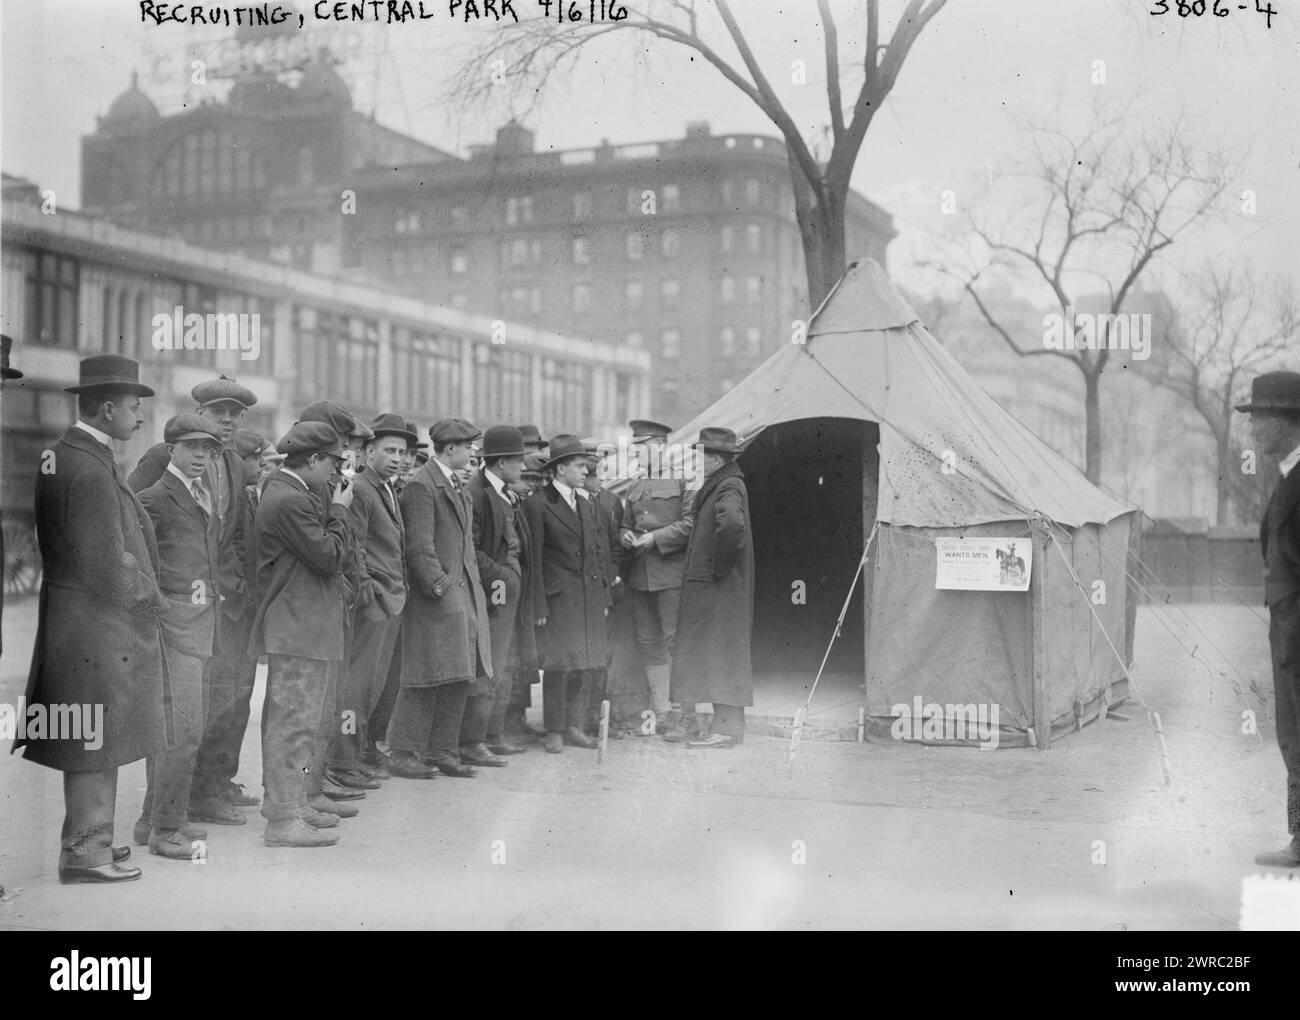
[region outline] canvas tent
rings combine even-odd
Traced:
[[[805,343],[788,343],[725,396],[670,437],[672,444],[691,445],[704,425],[735,429],[744,449],[739,461],[749,485],[756,556],[755,669],[772,666],[816,672],[870,533],[879,526],[835,653],[840,667],[863,671],[867,713],[889,721],[897,704],[955,706],[998,705],[1000,744],[1050,743],[1051,731],[1082,724],[1126,696],[1134,601],[1125,583],[1135,509],[1105,494],[992,399],[932,336],[874,261],[853,264],[810,323]],[[1029,592],[936,590],[936,540],[947,536],[1013,538],[1033,546]],[[806,584],[806,605],[791,604],[795,581]]]

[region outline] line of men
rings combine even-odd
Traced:
[[[27,758],[63,771],[66,809],[58,874],[63,882],[118,882],[140,877],[112,838],[118,767],[145,757],[148,789],[132,837],[158,857],[191,860],[208,824],[246,825],[243,808],[260,804],[269,847],[312,847],[336,844],[340,819],[358,815],[357,801],[389,779],[474,778],[481,767],[503,767],[535,739],[550,753],[598,746],[593,734],[610,664],[609,608],[628,590],[652,706],[667,722],[666,740],[727,748],[743,739],[744,707],[753,703],[749,651],[754,567],[748,505],[734,432],[702,429],[703,484],[694,490],[672,472],[635,479],[622,499],[599,483],[600,450],[572,434],[544,441],[535,425],[478,428],[459,417],[435,421],[423,443],[413,422],[386,412],[367,425],[336,401],[313,402],[275,446],[240,425],[256,394],[225,375],[194,387],[195,412],[176,415],[126,479],[118,471],[111,442],[128,439],[142,426],[141,399],[153,395],[132,359],[106,354],[81,363],[77,421],[53,449],[53,469],[38,476],[35,514],[45,571],[28,704],[104,704],[103,742],[93,750],[70,738],[25,741]],[[255,798],[236,782],[259,657],[268,667],[261,737],[264,797]],[[635,442],[664,445],[667,425],[634,420]],[[541,671],[543,730],[525,719]],[[713,702],[712,732],[701,735],[695,705]]]

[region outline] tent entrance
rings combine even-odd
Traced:
[[[878,428],[875,423],[839,418],[813,418],[770,426],[756,438],[739,458],[749,493],[755,557],[754,629],[751,647],[755,677],[755,714],[790,716],[804,701],[832,635],[875,516]],[[864,599],[870,588],[870,577],[860,579],[812,707],[813,711],[846,703],[829,716],[855,720],[864,681]]]

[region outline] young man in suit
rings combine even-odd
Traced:
[[[214,423],[196,414],[180,414],[167,421],[163,438],[172,460],[160,480],[140,492],[138,498],[153,523],[158,549],[160,586],[169,603],[163,619],[164,653],[170,684],[174,725],[172,746],[147,760],[147,791],[134,835],[136,845],[148,845],[150,853],[172,859],[192,860],[192,840],[203,839],[206,834],[187,825],[187,812],[199,743],[203,734],[203,671],[213,651],[216,621],[221,601],[219,543],[220,528],[212,495],[205,483],[210,459],[221,455],[221,433]]]
[[[408,481],[400,500],[406,530],[407,602],[402,625],[402,668],[400,686],[389,727],[390,773],[406,778],[431,779],[437,770],[450,777],[472,778],[476,768],[459,760],[460,733],[466,701],[477,677],[493,675],[487,615],[473,544],[471,503],[455,472],[467,466],[478,431],[469,421],[443,418],[430,428],[433,458]]]
[[[168,607],[156,577],[157,553],[151,521],[117,469],[112,442],[129,440],[143,423],[139,400],[154,393],[140,382],[137,362],[111,354],[82,360],[79,384],[66,390],[78,395],[78,418],[51,451],[50,470],[37,473],[35,511],[43,569],[36,640],[26,693],[27,708],[81,705],[93,713],[87,722],[98,727],[97,734],[29,734],[12,749],[24,748],[26,759],[63,772],[65,808],[59,865],[61,883],[109,883],[139,879],[140,869],[120,866],[131,850],[112,845],[118,767],[166,750],[170,726],[159,619]]]
[[[479,691],[469,698],[461,731],[461,761],[480,766],[501,767],[507,765],[505,755],[523,753],[526,749],[503,739],[502,730],[512,691],[514,644],[522,590],[522,546],[520,536],[522,518],[517,512],[518,497],[508,487],[519,480],[524,458],[523,435],[514,426],[500,425],[488,429],[484,436],[482,452],[483,468],[472,476],[468,486],[473,513],[473,537],[477,566],[487,606],[493,677],[478,677]]]
[[[599,524],[589,500],[577,496],[587,472],[587,452],[578,436],[558,435],[550,441],[552,480],[525,503],[525,515],[529,523],[536,571],[532,591],[532,607],[543,679],[543,704],[546,733],[544,748],[549,753],[561,753],[565,744],[593,749],[598,743],[583,732],[586,716],[586,699],[593,672],[605,668],[607,648],[605,618],[611,603],[608,581],[600,550]]]
[[[267,821],[264,839],[269,847],[310,847],[336,844],[337,834],[321,830],[337,825],[338,816],[308,802],[308,776],[319,760],[315,747],[329,691],[336,689],[336,675],[343,656],[347,603],[343,574],[353,545],[348,521],[353,492],[337,475],[345,457],[336,431],[321,422],[299,422],[276,444],[285,464],[269,478],[260,503],[257,520],[258,591],[261,599],[254,620],[249,654],[267,654],[268,677],[262,729],[264,793],[262,812]],[[321,491],[329,492],[329,508],[322,503]]]
[[[1281,474],[1261,522],[1260,537],[1265,564],[1265,596],[1270,616],[1269,638],[1272,658],[1278,744],[1287,770],[1287,813],[1291,842],[1281,850],[1262,853],[1255,858],[1257,865],[1300,868],[1300,372],[1279,371],[1262,374],[1253,381],[1251,399],[1236,410],[1251,414],[1250,426],[1256,452],[1278,458]]]
[[[386,778],[390,775],[382,766],[366,765],[363,753],[374,746],[368,722],[384,689],[407,596],[405,573],[405,531],[397,494],[392,483],[409,446],[418,440],[399,415],[381,414],[373,423],[374,440],[367,448],[365,467],[354,478],[354,497],[351,509],[352,523],[361,557],[361,581],[352,618],[352,637],[347,670],[339,696],[339,709],[354,725],[336,728],[329,762],[330,774],[350,784],[359,776]]]

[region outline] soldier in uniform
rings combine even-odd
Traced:
[[[351,487],[329,481],[337,476],[345,457],[341,441],[335,430],[320,422],[299,422],[276,445],[286,458],[282,467],[269,478],[259,506],[257,521],[258,590],[261,599],[253,623],[250,654],[267,654],[268,676],[262,731],[262,755],[265,793],[261,813],[268,820],[264,838],[267,846],[310,847],[336,844],[337,834],[322,830],[337,826],[339,814],[319,809],[330,802],[309,803],[308,779],[322,757],[315,747],[330,692],[337,690],[337,673],[343,656],[347,601],[344,577],[353,545],[350,533]],[[329,505],[319,497],[322,490],[329,491]]]
[[[670,427],[652,420],[629,421],[642,470],[625,493],[629,522],[621,534],[621,544],[628,552],[625,585],[632,603],[635,631],[651,695],[651,706],[666,740],[685,740],[694,728],[694,706],[684,706],[679,716],[672,718],[669,683],[685,565],[685,551],[694,523],[693,496],[682,477],[682,465],[668,463],[666,443]]]
[[[1256,451],[1279,459],[1281,475],[1261,522],[1260,538],[1265,564],[1265,595],[1270,617],[1269,636],[1273,669],[1277,740],[1287,771],[1287,809],[1290,843],[1280,850],[1262,853],[1255,858],[1257,865],[1300,868],[1300,469],[1300,372],[1278,371],[1261,374],[1253,381],[1251,399],[1236,410],[1251,414],[1250,426]]]
[[[65,810],[58,871],[61,883],[109,883],[139,879],[141,869],[121,866],[131,850],[112,845],[118,767],[166,750],[171,723],[162,653],[161,620],[168,603],[156,580],[157,553],[152,523],[117,469],[111,442],[129,440],[143,423],[139,400],[154,393],[140,382],[137,362],[114,354],[82,360],[79,384],[66,390],[78,395],[78,419],[52,449],[51,470],[37,473],[35,512],[43,568],[36,639],[26,693],[27,709],[66,706],[102,706],[102,714],[85,722],[98,728],[97,734],[28,732],[12,749],[25,748],[25,758],[63,773]]]
[[[158,547],[160,587],[169,600],[163,619],[164,653],[169,679],[174,725],[172,746],[147,760],[147,787],[141,814],[133,833],[136,845],[148,845],[151,854],[187,861],[193,859],[192,841],[205,838],[206,833],[187,825],[187,812],[199,743],[203,734],[203,675],[206,662],[212,655],[220,599],[220,523],[216,516],[213,495],[204,484],[210,458],[221,456],[222,435],[215,423],[197,414],[180,414],[167,421],[163,436],[172,457],[167,470],[157,482],[141,491],[138,498],[153,523]]]

